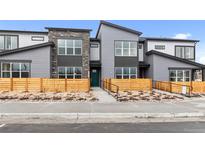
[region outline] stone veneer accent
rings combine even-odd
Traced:
[[[74,32],[67,30],[55,30],[51,29],[53,30],[49,30],[48,36],[49,40],[50,41],[54,42],[55,46],[54,48],[53,46],[51,57],[51,77],[54,78],[58,78],[58,66],[57,55],[58,57],[57,40],[60,39],[67,39],[65,38],[72,39],[76,39],[74,38],[80,39],[78,38],[82,39],[82,44],[83,42],[82,49],[82,78],[88,78],[89,76],[89,70],[90,72],[89,63],[89,59],[90,41],[90,33],[88,32]]]

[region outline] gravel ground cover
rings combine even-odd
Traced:
[[[123,102],[131,102],[129,101],[136,102],[142,101],[151,102],[179,102],[180,100],[184,100],[184,96],[181,96],[173,94],[162,93],[155,91],[150,91],[152,92],[146,91],[122,91],[124,92],[119,92],[118,99],[118,101]],[[111,94],[116,98],[117,98],[116,92]]]
[[[36,92],[11,92],[3,91],[5,92],[0,92],[0,102],[7,102],[5,101],[15,100],[20,102],[24,101],[33,102],[68,102],[72,101],[79,102],[84,102],[88,101],[91,102],[98,101],[98,99],[91,93],[93,92],[87,92],[89,93],[83,92],[74,92],[76,93],[68,92],[59,93],[51,92],[44,93]]]

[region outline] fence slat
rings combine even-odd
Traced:
[[[90,84],[89,79],[59,79],[41,78],[0,78],[0,91],[27,91],[54,92],[63,92],[67,91],[78,92],[88,92],[90,89]]]
[[[152,89],[152,80],[150,79],[111,79],[107,80],[109,79],[104,79],[105,82],[106,80],[106,88],[104,89],[107,89],[111,91],[116,91],[116,87],[112,86],[110,87],[108,86],[112,84],[117,86],[119,87],[119,91],[133,90],[144,91],[151,91]]]

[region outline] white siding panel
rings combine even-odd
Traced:
[[[168,54],[175,56],[175,46],[179,45],[180,46],[195,46],[195,43],[193,42],[185,42],[177,41],[179,42],[175,41],[169,41],[171,42],[167,41],[158,41],[148,40],[148,51],[153,50],[154,50]],[[157,50],[155,49],[155,45],[165,45],[165,50]]]

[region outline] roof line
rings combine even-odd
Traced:
[[[96,37],[97,39],[100,29],[100,28],[102,24],[115,28],[125,31],[131,33],[135,34],[140,35],[143,33],[139,31],[138,31],[125,27],[115,24],[102,20],[101,19],[97,32]]]
[[[154,50],[151,50],[147,52],[146,55],[149,55],[147,56],[154,54],[168,58],[173,59],[177,61],[183,62],[189,64],[200,67],[205,68],[205,65],[195,62],[185,59],[181,58],[171,55],[167,54]]]
[[[154,40],[167,41],[180,41],[193,42],[199,42],[199,40],[185,39],[169,38],[164,37],[166,38],[161,37],[163,38],[159,37],[140,37],[142,41],[143,40]]]
[[[0,56],[11,54],[25,51],[39,48],[49,46],[54,46],[54,43],[52,42],[48,42],[44,43],[33,45],[20,48],[9,50],[3,50],[1,53],[0,51]]]
[[[45,27],[45,29],[52,30],[66,31],[71,31],[76,32],[80,31],[81,32],[89,32],[93,30],[89,29],[85,29],[71,28],[66,28],[52,27]]]
[[[33,33],[44,34],[48,34],[48,32],[44,31],[33,31],[19,30],[0,30],[0,32],[15,32],[19,33],[17,32],[24,33]]]

